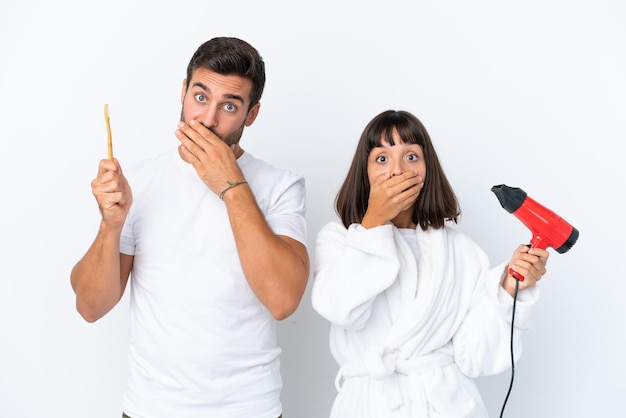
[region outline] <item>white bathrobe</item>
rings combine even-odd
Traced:
[[[513,299],[501,286],[506,262],[491,270],[485,252],[467,236],[449,226],[441,229],[416,230],[420,259],[418,264],[414,253],[397,228],[390,224],[368,230],[354,223],[347,230],[340,223],[330,222],[318,233],[311,303],[317,312],[331,322],[330,349],[340,368],[336,380],[337,394],[330,416],[343,418],[432,417],[487,417],[487,411],[472,377],[500,373],[510,367],[510,327]],[[538,290],[534,288],[519,293],[516,305],[514,351],[517,359],[521,353],[521,332],[528,329],[530,309],[538,297]]]

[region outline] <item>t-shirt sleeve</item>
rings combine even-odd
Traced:
[[[292,174],[289,179],[281,189],[280,193],[273,199],[274,201],[266,214],[266,221],[275,234],[287,236],[296,240],[306,245],[307,230],[306,219],[306,200],[305,181],[303,175],[296,175]]]
[[[120,249],[120,253],[128,255],[134,256],[135,252],[135,239],[132,224],[132,207],[128,214],[121,234],[119,247]]]

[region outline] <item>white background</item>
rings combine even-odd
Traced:
[[[581,231],[578,243],[566,255],[552,252],[541,296],[517,371],[505,417],[625,417],[624,351],[626,306],[623,154],[626,129],[626,7],[621,0],[437,1],[239,1],[235,2],[179,1],[175,2],[0,0],[0,417],[119,417],[126,374],[128,294],[103,320],[87,325],[76,312],[68,274],[94,238],[100,216],[89,187],[100,159],[107,156],[103,104],[110,103],[115,155],[126,166],[178,144],[173,134],[180,111],[179,95],[188,60],[199,44],[214,36],[238,36],[256,46],[266,61],[268,80],[259,118],[244,134],[241,146],[261,158],[301,172],[307,177],[309,246],[313,260],[315,236],[322,225],[333,218],[333,199],[343,179],[361,131],[373,116],[389,108],[413,111],[427,127],[464,211],[459,228],[473,236],[496,263],[509,258],[516,245],[530,241],[530,231],[501,207],[489,188],[499,183],[523,188],[531,197],[559,214]],[[328,351],[328,324],[310,308],[310,283],[298,312],[280,324],[285,418],[322,418],[328,415],[334,395],[333,381],[337,368]],[[493,416],[498,416],[509,384],[510,372],[477,381]]]

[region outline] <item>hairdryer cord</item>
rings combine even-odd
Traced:
[[[519,287],[519,279],[516,278],[515,292],[514,293],[512,315],[511,323],[510,342],[511,368],[511,378],[510,383],[507,394],[500,413],[500,418],[504,417],[503,416],[504,410],[508,400],[513,385],[515,368],[514,355],[513,345],[514,343],[513,338],[516,303]]]

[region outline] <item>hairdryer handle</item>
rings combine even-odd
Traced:
[[[510,274],[516,279],[520,281],[524,281],[525,278],[522,275],[511,268],[509,268],[508,271],[509,275]]]
[[[532,237],[531,242],[530,244],[525,244],[530,248],[539,248],[544,249],[548,248],[542,245],[542,241],[540,237],[536,235]],[[511,275],[515,278],[520,281],[524,281],[524,276],[517,272],[513,269],[509,267],[508,272]]]

